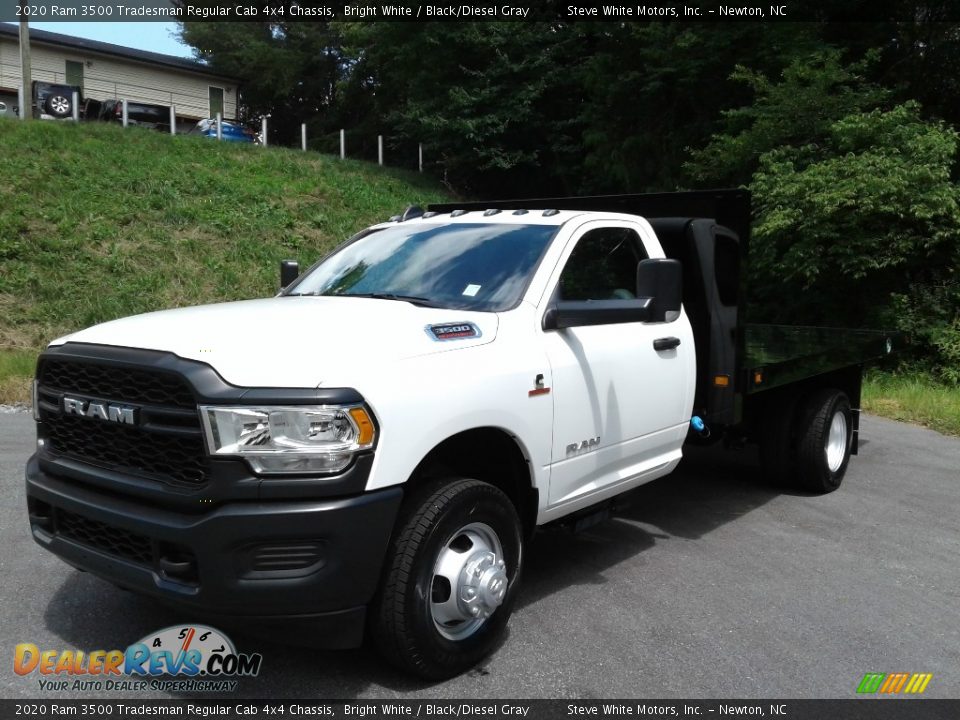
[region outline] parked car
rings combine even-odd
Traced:
[[[169,131],[170,106],[127,101],[127,114],[128,124],[160,130]],[[99,120],[122,122],[123,114],[123,101],[119,99],[107,99],[102,102],[98,115]]]
[[[81,86],[35,81],[31,84],[33,112],[35,118],[44,119],[65,119],[72,118],[74,110],[73,105],[73,96],[76,91],[79,102],[79,107],[83,108],[84,100]]]
[[[86,98],[81,105],[81,117],[86,119],[95,120],[99,118],[103,103],[101,101],[90,98]]]
[[[221,120],[221,135],[223,140],[227,141],[238,142],[259,143],[260,139],[255,131],[237,122],[233,121]],[[190,130],[190,134],[197,134],[216,139],[217,136],[216,119],[202,119]]]

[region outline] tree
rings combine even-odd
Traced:
[[[865,59],[850,65],[843,65],[841,50],[828,48],[794,60],[786,67],[779,82],[772,82],[764,73],[738,64],[730,79],[749,86],[755,97],[754,103],[723,112],[724,131],[714,135],[706,146],[692,152],[685,168],[692,179],[700,185],[719,186],[747,184],[758,166],[761,155],[780,146],[815,146],[830,133],[833,123],[849,114],[877,107],[889,97],[889,92],[868,81],[865,76],[869,66],[877,61],[876,53],[869,54]]]
[[[195,49],[195,55],[219,72],[242,79],[242,119],[253,119],[263,115],[271,115],[271,141],[290,144],[299,140],[300,122],[331,115],[338,104],[337,92],[347,61],[343,56],[338,28],[335,24],[320,22],[204,22],[180,22],[180,39]]]
[[[758,72],[780,72],[792,59],[820,46],[815,25],[800,24],[736,23],[723,25],[722,32],[715,23],[630,23],[590,23],[594,46],[575,70],[583,98],[578,107],[579,125],[583,127],[583,178],[580,190],[614,192],[674,189],[687,183],[682,167],[691,147],[702,147],[716,130],[721,112],[750,102],[750,88],[733,73],[738,63],[747,63]]]
[[[820,143],[777,148],[763,154],[750,186],[754,196],[755,221],[750,270],[757,319],[811,323],[895,326],[909,333],[920,350],[926,352],[943,377],[958,380],[956,361],[960,356],[960,242],[960,188],[950,178],[956,156],[959,133],[943,123],[923,120],[918,103],[908,102],[887,111],[854,112],[832,123]]]
[[[370,99],[366,123],[367,133],[382,132],[390,136],[425,143],[431,163],[448,184],[460,191],[482,194],[548,188],[555,184],[557,158],[575,144],[562,105],[577,95],[569,74],[557,70],[569,66],[567,36],[556,25],[542,24],[489,22],[481,23],[348,23],[343,30],[351,54],[356,60],[346,84],[355,98],[362,86]]]

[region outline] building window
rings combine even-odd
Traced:
[[[209,95],[210,117],[215,118],[217,113],[224,113],[224,90],[220,87],[209,86]]]
[[[79,86],[83,90],[84,78],[84,67],[82,62],[79,62],[67,60],[65,63],[65,81],[67,85]]]

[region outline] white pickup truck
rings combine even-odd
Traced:
[[[38,446],[26,469],[29,515],[34,539],[68,563],[129,589],[178,605],[189,613],[271,630],[295,625],[300,636],[330,647],[355,647],[368,632],[389,660],[425,678],[459,674],[489,653],[503,632],[519,589],[525,544],[538,525],[559,521],[582,525],[602,516],[613,497],[673,471],[687,442],[758,442],[769,474],[820,493],[838,488],[856,444],[862,362],[890,351],[892,337],[879,333],[745,325],[739,269],[749,234],[749,196],[739,191],[714,192],[467,203],[415,209],[359,233],[301,275],[293,263],[282,264],[283,290],[272,298],[163,311],[108,322],[54,341],[39,358],[34,388]]]

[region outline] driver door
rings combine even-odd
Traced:
[[[552,369],[554,408],[554,430],[549,498],[550,506],[586,505],[671,471],[679,459],[692,407],[695,359],[692,333],[684,313],[671,322],[653,323],[635,322],[577,327],[541,333]],[[592,222],[576,231],[560,270],[551,281],[553,292],[550,301],[624,299],[636,297],[637,263],[647,257],[664,257],[658,243],[651,236],[644,240],[645,229],[631,223]],[[671,349],[655,350],[654,340],[675,337],[680,343]]]

